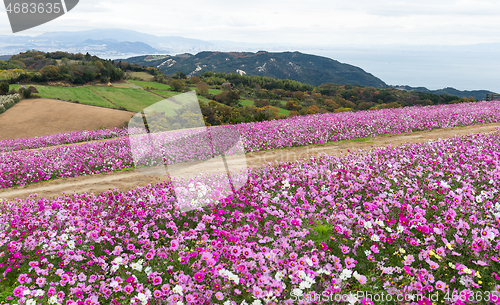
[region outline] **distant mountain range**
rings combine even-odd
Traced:
[[[269,44],[264,45],[248,43],[240,43],[228,41],[208,41],[186,38],[178,36],[158,36],[139,32],[131,30],[117,29],[101,29],[72,32],[51,32],[42,34],[32,37],[28,36],[8,35],[0,35],[0,54],[16,54],[33,49],[46,52],[63,51],[74,53],[83,52],[88,52],[93,55],[105,58],[115,58],[123,56],[128,56],[150,54],[177,54],[187,52],[195,53],[206,50],[233,50],[237,49],[254,50],[259,50],[259,47],[271,50],[277,48],[281,48],[277,45]],[[130,45],[134,43],[142,43],[135,45]],[[128,44],[118,44],[126,42]]]
[[[195,54],[186,54],[171,56],[139,56],[121,60],[131,63],[156,67],[166,74],[173,74],[178,71],[190,76],[209,71],[215,72],[234,73],[272,77],[278,79],[290,79],[313,85],[318,85],[327,83],[361,85],[382,88],[388,88],[387,84],[378,78],[358,67],[343,63],[324,57],[296,52],[287,52],[275,53],[260,51],[256,53],[246,52],[210,52],[206,51]]]
[[[495,93],[487,90],[478,90],[466,91],[468,90],[461,91],[454,88],[449,87],[442,89],[434,90],[430,90],[424,87],[413,87],[405,85],[406,86],[390,86],[393,88],[401,90],[421,92],[428,93],[439,94],[437,95],[446,94],[461,97],[472,97],[478,100],[485,100],[487,94]]]
[[[206,41],[174,36],[165,36],[161,37],[130,30],[114,29],[103,29],[101,30],[93,30],[74,32],[53,32],[41,34],[35,37],[23,36],[0,36],[1,45],[0,46],[0,54],[15,54],[33,49],[47,52],[60,51],[64,51],[73,53],[86,52],[102,57],[111,58],[116,58],[116,56],[127,56],[143,54],[169,54],[179,52],[196,52],[213,48],[214,44]]]

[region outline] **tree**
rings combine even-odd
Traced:
[[[181,81],[177,79],[172,79],[169,84],[169,85],[174,91],[179,92],[183,92],[185,88],[185,84]]]
[[[200,81],[199,77],[195,76],[192,76],[190,79],[193,84],[198,84]]]
[[[0,85],[0,94],[7,94],[9,92],[9,88],[10,88],[8,83],[6,82],[2,82]]]
[[[204,96],[208,94],[209,92],[209,85],[204,82],[198,82],[196,85],[197,89],[196,90],[197,94]]]
[[[331,112],[340,107],[334,100],[330,99],[326,99],[325,102],[325,106],[327,110]]]
[[[269,101],[263,100],[255,100],[255,102],[254,103],[257,108],[261,108],[267,106],[271,105],[270,104]]]
[[[293,93],[293,98],[298,99],[296,100],[301,100],[305,98],[305,93],[300,91],[297,91]]]
[[[298,111],[302,109],[302,108],[301,104],[300,106],[297,100],[291,100],[287,102],[285,108],[286,106],[286,109],[290,110],[294,111],[292,110]]]
[[[181,72],[177,72],[173,74],[172,77],[174,79],[187,79],[187,78],[186,74],[185,74]]]
[[[31,89],[28,88],[28,89],[23,88],[22,93],[25,98],[27,98],[31,97],[32,92]]]
[[[49,65],[42,68],[41,72],[50,80],[57,79],[59,76],[60,69],[57,67],[53,65]]]
[[[371,102],[361,102],[358,106],[357,108],[360,110],[367,110],[371,108],[371,107],[375,105],[375,103]]]
[[[239,101],[240,97],[238,93],[234,90],[229,90],[231,91],[224,91],[215,96],[215,100],[226,105],[231,106],[238,106],[239,104],[238,99]]]

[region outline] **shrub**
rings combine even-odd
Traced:
[[[23,88],[22,90],[22,94],[24,98],[30,98],[32,93],[31,89],[28,88],[28,89]]]
[[[185,88],[185,84],[181,81],[177,79],[172,79],[174,80],[170,81],[169,86],[172,87],[173,90],[179,92],[183,92]]]
[[[0,94],[4,95],[8,93],[9,91],[9,84],[6,82],[2,82],[0,85]]]

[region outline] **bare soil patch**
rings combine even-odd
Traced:
[[[119,127],[124,127],[127,120],[128,122],[135,113],[119,110],[73,103],[49,99],[28,99],[20,102],[4,113],[0,115],[0,140],[42,136],[72,131],[95,130],[102,126],[106,128]]]
[[[376,147],[397,146],[413,143],[420,143],[469,134],[484,134],[493,132],[500,128],[500,123],[450,128],[430,131],[424,131],[405,134],[392,134],[375,137],[362,142],[350,141],[344,141],[325,144],[276,150],[264,151],[246,154],[246,163],[248,167],[256,169],[273,162],[289,162],[325,154],[337,156],[363,150],[370,150]],[[43,182],[23,187],[16,187],[0,191],[0,198],[11,200],[18,198],[25,198],[32,194],[37,194],[38,197],[55,198],[63,194],[88,193],[98,193],[116,189],[123,191],[131,190],[137,187],[169,180],[169,176],[161,176],[157,173],[147,173],[134,169],[125,171],[64,179]],[[192,162],[184,164],[174,169],[169,168],[171,174],[177,177],[192,177],[199,173],[201,168],[204,172],[217,172],[224,171],[224,167],[220,167],[220,160],[214,160],[210,162]],[[229,169],[233,169],[239,165],[241,160],[228,158]]]

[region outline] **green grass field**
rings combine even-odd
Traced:
[[[254,101],[248,100],[241,100],[239,101],[242,106],[249,106],[254,105]]]
[[[97,106],[115,109],[122,107],[132,112],[138,112],[158,102],[180,94],[179,92],[170,91],[170,86],[158,83],[141,81],[127,81],[130,83],[139,86],[143,89],[135,89],[122,86],[118,87],[92,86],[76,87],[64,87],[46,86],[34,85],[39,92],[38,95],[44,98],[57,99],[68,101],[77,101],[82,104]],[[172,104],[165,108],[172,109],[166,111],[166,115],[170,115],[181,106],[172,102],[168,102]],[[247,106],[254,105],[254,101],[242,99],[240,102],[242,106]],[[283,108],[278,108],[281,115],[289,116],[290,111]],[[199,100],[207,103],[211,100],[201,96],[197,96]],[[222,90],[210,89],[212,94],[216,94]],[[21,85],[11,85],[12,89],[18,90]],[[150,92],[142,90],[146,87],[155,88]],[[287,102],[281,101],[282,105]]]
[[[92,87],[92,90],[112,101],[113,103],[126,109],[133,112],[139,112],[145,108],[159,101],[163,100],[162,97],[158,96],[146,91],[139,89],[124,88],[102,87]]]
[[[171,98],[169,97],[175,96],[181,94],[178,92],[168,91],[154,90],[150,90],[153,92],[160,95],[165,98]]]
[[[132,77],[138,77],[143,80],[146,81],[150,81],[154,80],[154,76],[146,72],[132,72],[130,73]]]
[[[217,95],[218,94],[222,92],[222,90],[216,89],[209,89],[209,94]]]
[[[285,116],[289,116],[290,112],[290,110],[285,109],[281,108],[277,108],[279,109],[279,113],[285,115]]]
[[[116,109],[118,108],[102,97],[91,90],[97,87],[61,87],[45,86],[35,85],[35,88],[39,91],[38,95],[44,98],[57,99],[68,101],[77,101],[82,104],[105,107],[110,108]],[[17,90],[20,88],[20,85],[11,85],[11,88]],[[31,85],[26,85],[27,88]]]
[[[148,87],[160,90],[166,90],[170,91],[171,89],[172,88],[168,85],[154,82],[140,81],[131,80],[127,81],[129,82],[141,87],[141,88],[145,88]]]

